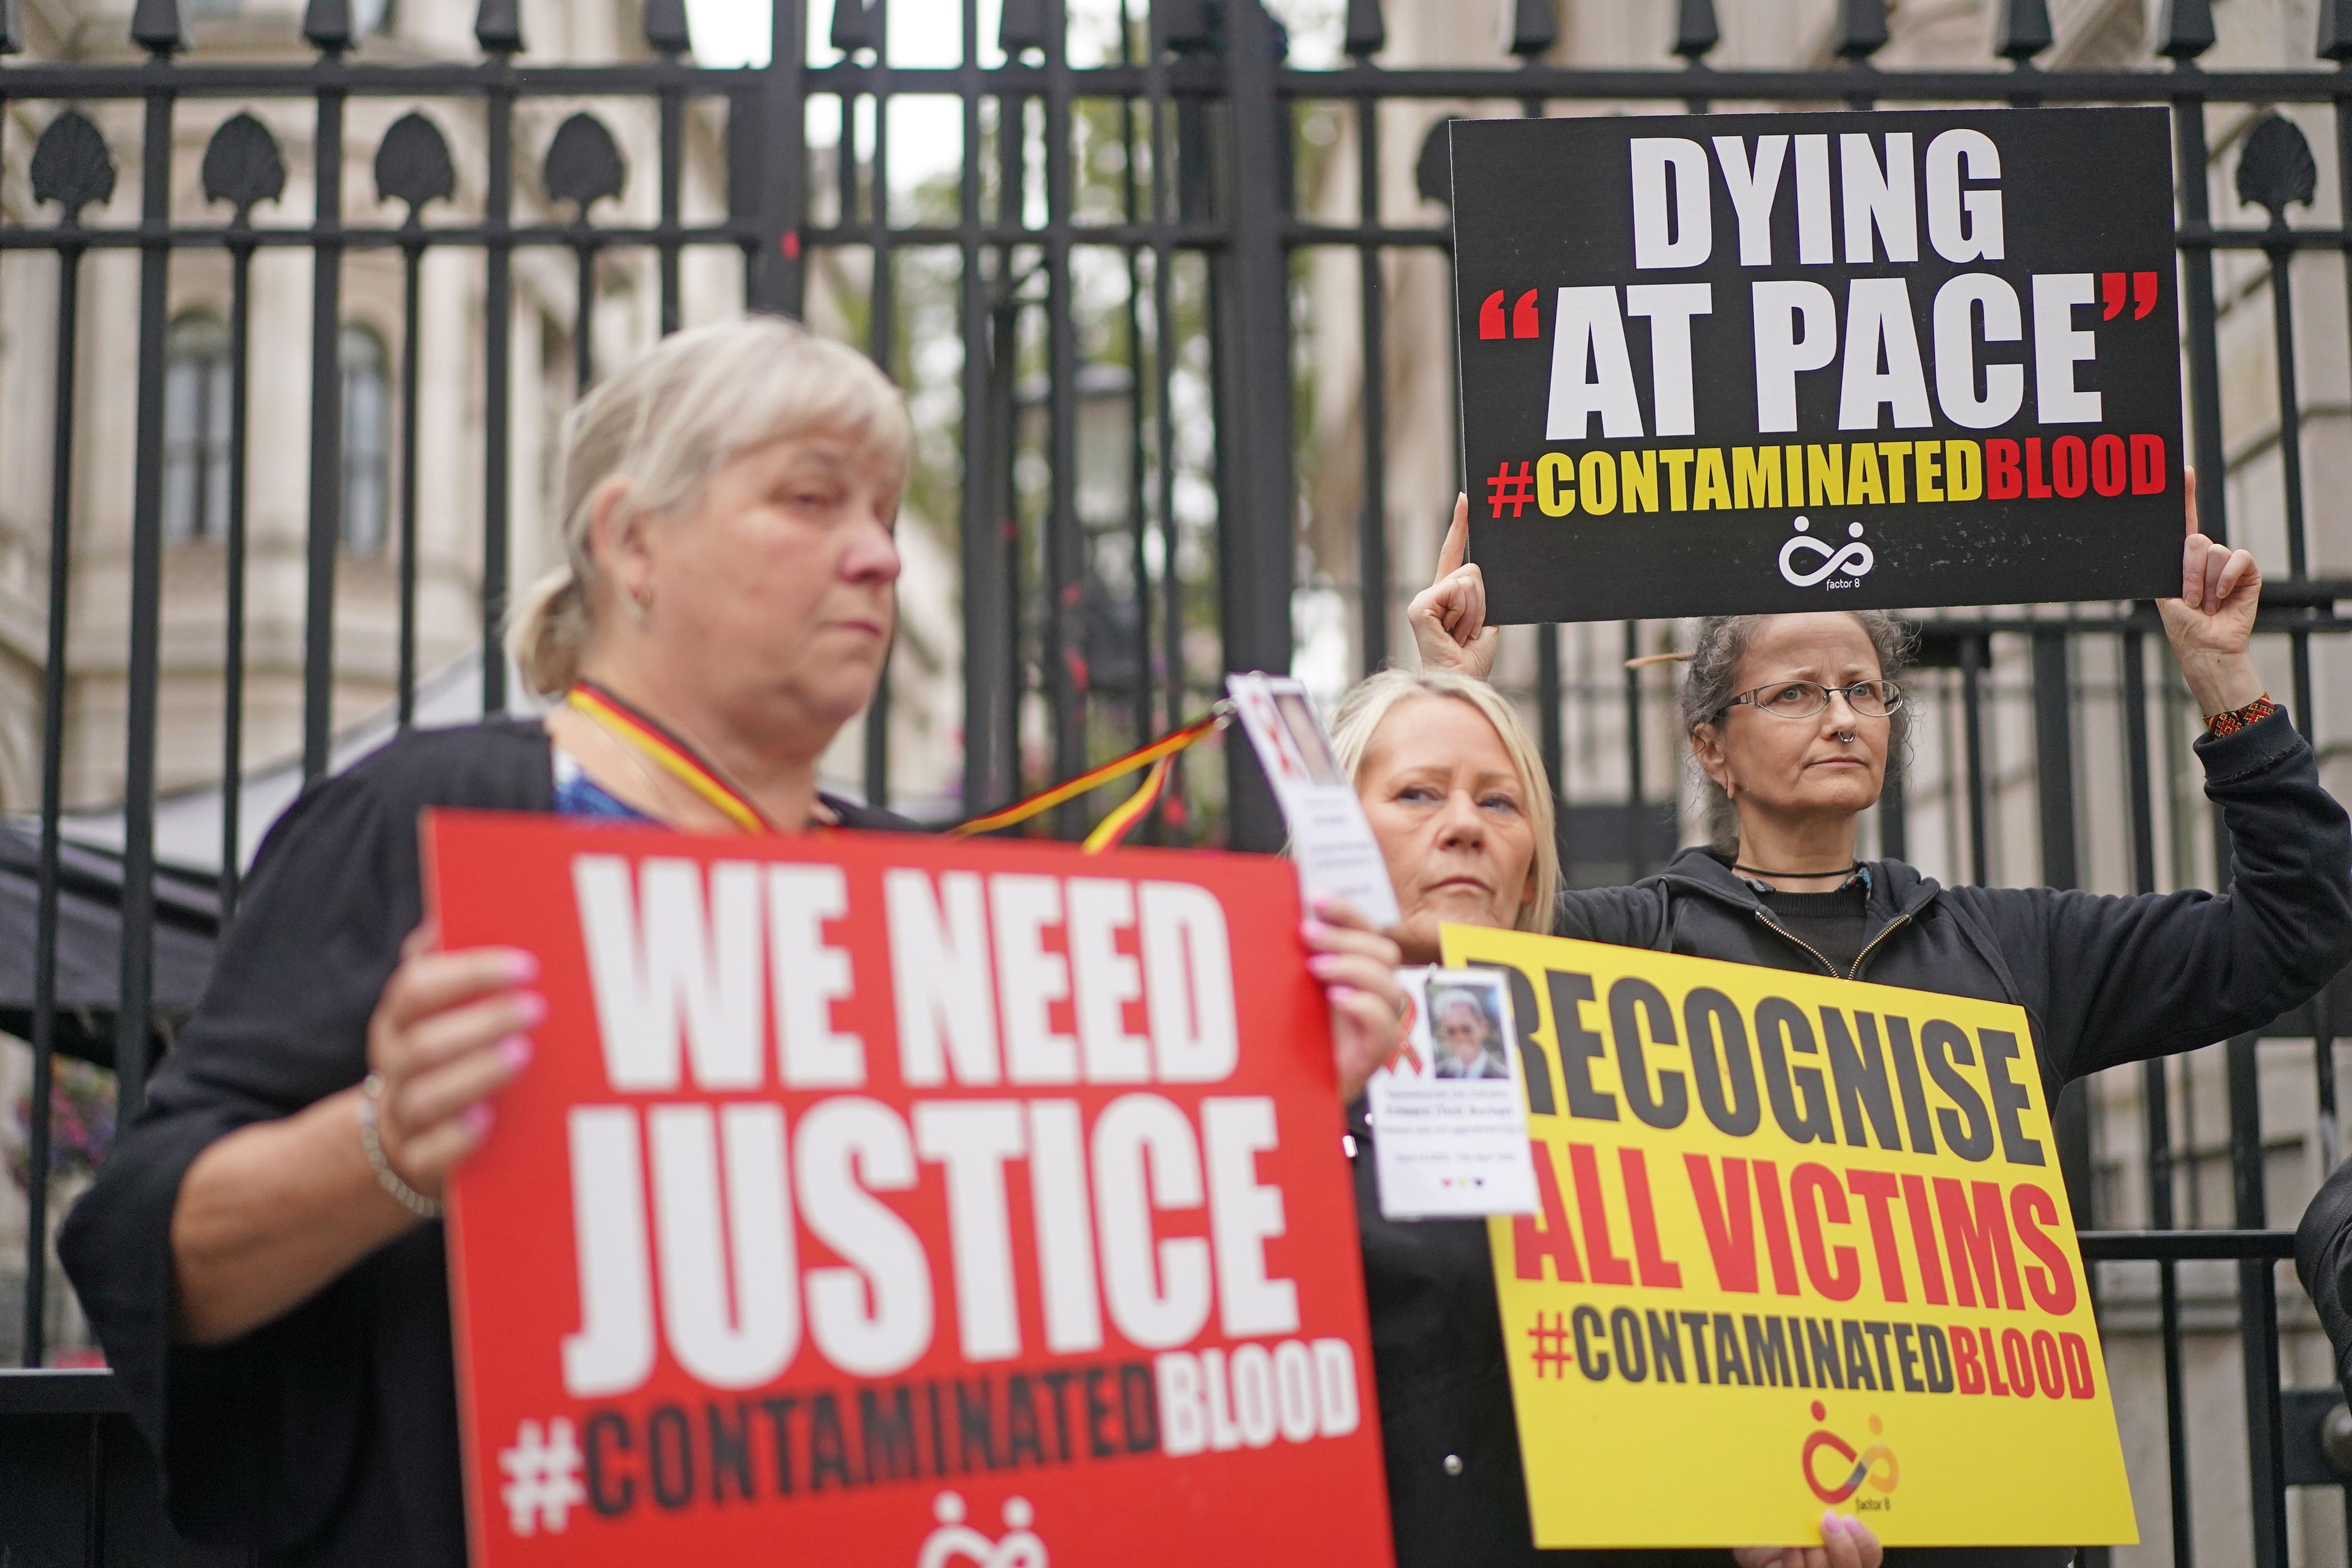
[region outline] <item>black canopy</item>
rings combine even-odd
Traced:
[[[61,847],[58,924],[56,1048],[64,1054],[111,1068],[114,1061],[121,966],[123,865],[118,855],[67,842]],[[149,1031],[151,1053],[159,1051],[193,1007],[207,977],[219,924],[217,887],[210,875],[159,867],[154,879],[152,995]],[[0,1030],[27,1040],[32,1036],[36,973],[38,832],[20,822],[0,821]]]

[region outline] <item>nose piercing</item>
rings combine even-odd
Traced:
[[[1836,733],[1836,737],[1841,743],[1850,745],[1853,743],[1856,737],[1855,733],[1851,731],[1841,731]]]

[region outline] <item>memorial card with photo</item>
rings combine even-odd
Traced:
[[[1391,1065],[1375,1073],[1368,1084],[1375,1169],[1382,1214],[1392,1220],[1534,1213],[1537,1204],[1517,1040],[1505,980],[1496,970],[1422,967],[1399,971],[1413,1009],[1407,1039]]]
[[[1292,677],[1244,673],[1227,675],[1227,691],[1285,817],[1290,836],[1290,852],[1307,899],[1329,895],[1345,899],[1376,925],[1386,929],[1401,918],[1386,864],[1355,791],[1303,685]]]

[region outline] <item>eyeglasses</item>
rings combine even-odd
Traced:
[[[1892,680],[1882,679],[1857,682],[1844,687],[1828,687],[1811,681],[1778,681],[1735,695],[1725,708],[1746,705],[1779,717],[1800,720],[1817,716],[1828,708],[1832,695],[1843,695],[1855,716],[1875,719],[1887,716],[1901,707],[1905,695],[1899,685]]]

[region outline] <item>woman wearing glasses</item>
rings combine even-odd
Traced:
[[[2023,1005],[2032,1020],[2046,1092],[2101,1068],[2189,1050],[2263,1025],[2315,991],[2352,956],[2352,828],[2321,782],[2313,751],[2267,695],[2248,648],[2261,583],[2254,559],[2195,532],[2192,509],[2179,598],[2159,602],[2168,641],[2208,727],[2194,747],[2232,852],[2227,893],[2190,890],[2122,899],[2047,888],[1942,887],[1901,861],[1862,862],[1857,848],[1861,813],[1875,803],[1902,737],[1901,632],[1888,616],[1867,612],[1715,618],[1702,621],[1681,707],[1693,754],[1715,798],[1716,843],[1682,852],[1662,873],[1633,887],[1569,894],[1559,933]]]
[[[2023,1005],[2032,1024],[2046,1094],[2096,1070],[2200,1047],[2266,1024],[2315,992],[2352,957],[2352,823],[2321,783],[2314,752],[2268,695],[2249,649],[2261,584],[2256,562],[2197,531],[2192,476],[2179,598],[2158,601],[2168,642],[2208,727],[2195,747],[2231,850],[2228,891],[2114,897],[2047,888],[1944,887],[1901,861],[1860,859],[1860,817],[1875,802],[1903,740],[1902,628],[1877,612],[1711,617],[1700,622],[1681,710],[1693,757],[1713,798],[1714,843],[1682,851],[1662,873],[1630,886],[1564,893],[1554,930],[1565,936]],[[1476,567],[1461,561],[1465,517],[1459,507],[1438,578],[1410,615],[1425,666],[1485,676],[1495,654]],[[2004,1548],[1979,1552],[1890,1552],[1887,1563],[2063,1564],[2070,1552]]]
[[[1902,629],[1889,615],[1867,611],[1702,619],[1680,709],[1694,758],[1713,798],[1714,843],[1684,851],[1660,873],[1630,886],[1563,894],[1557,934],[2021,1004],[2030,1011],[2048,1091],[2098,1069],[2195,1048],[2267,1023],[2313,993],[2352,956],[2352,825],[2321,783],[2313,750],[2267,694],[2249,648],[2262,581],[2255,560],[2198,532],[2191,475],[2180,595],[2158,605],[2180,672],[2207,722],[2195,748],[2232,852],[2226,891],[2116,897],[2044,888],[1943,887],[1900,861],[1861,861],[1858,831],[1903,741]],[[1412,621],[1423,664],[1483,677],[1494,660],[1476,566],[1461,563],[1461,507],[1437,582],[1415,602]]]

